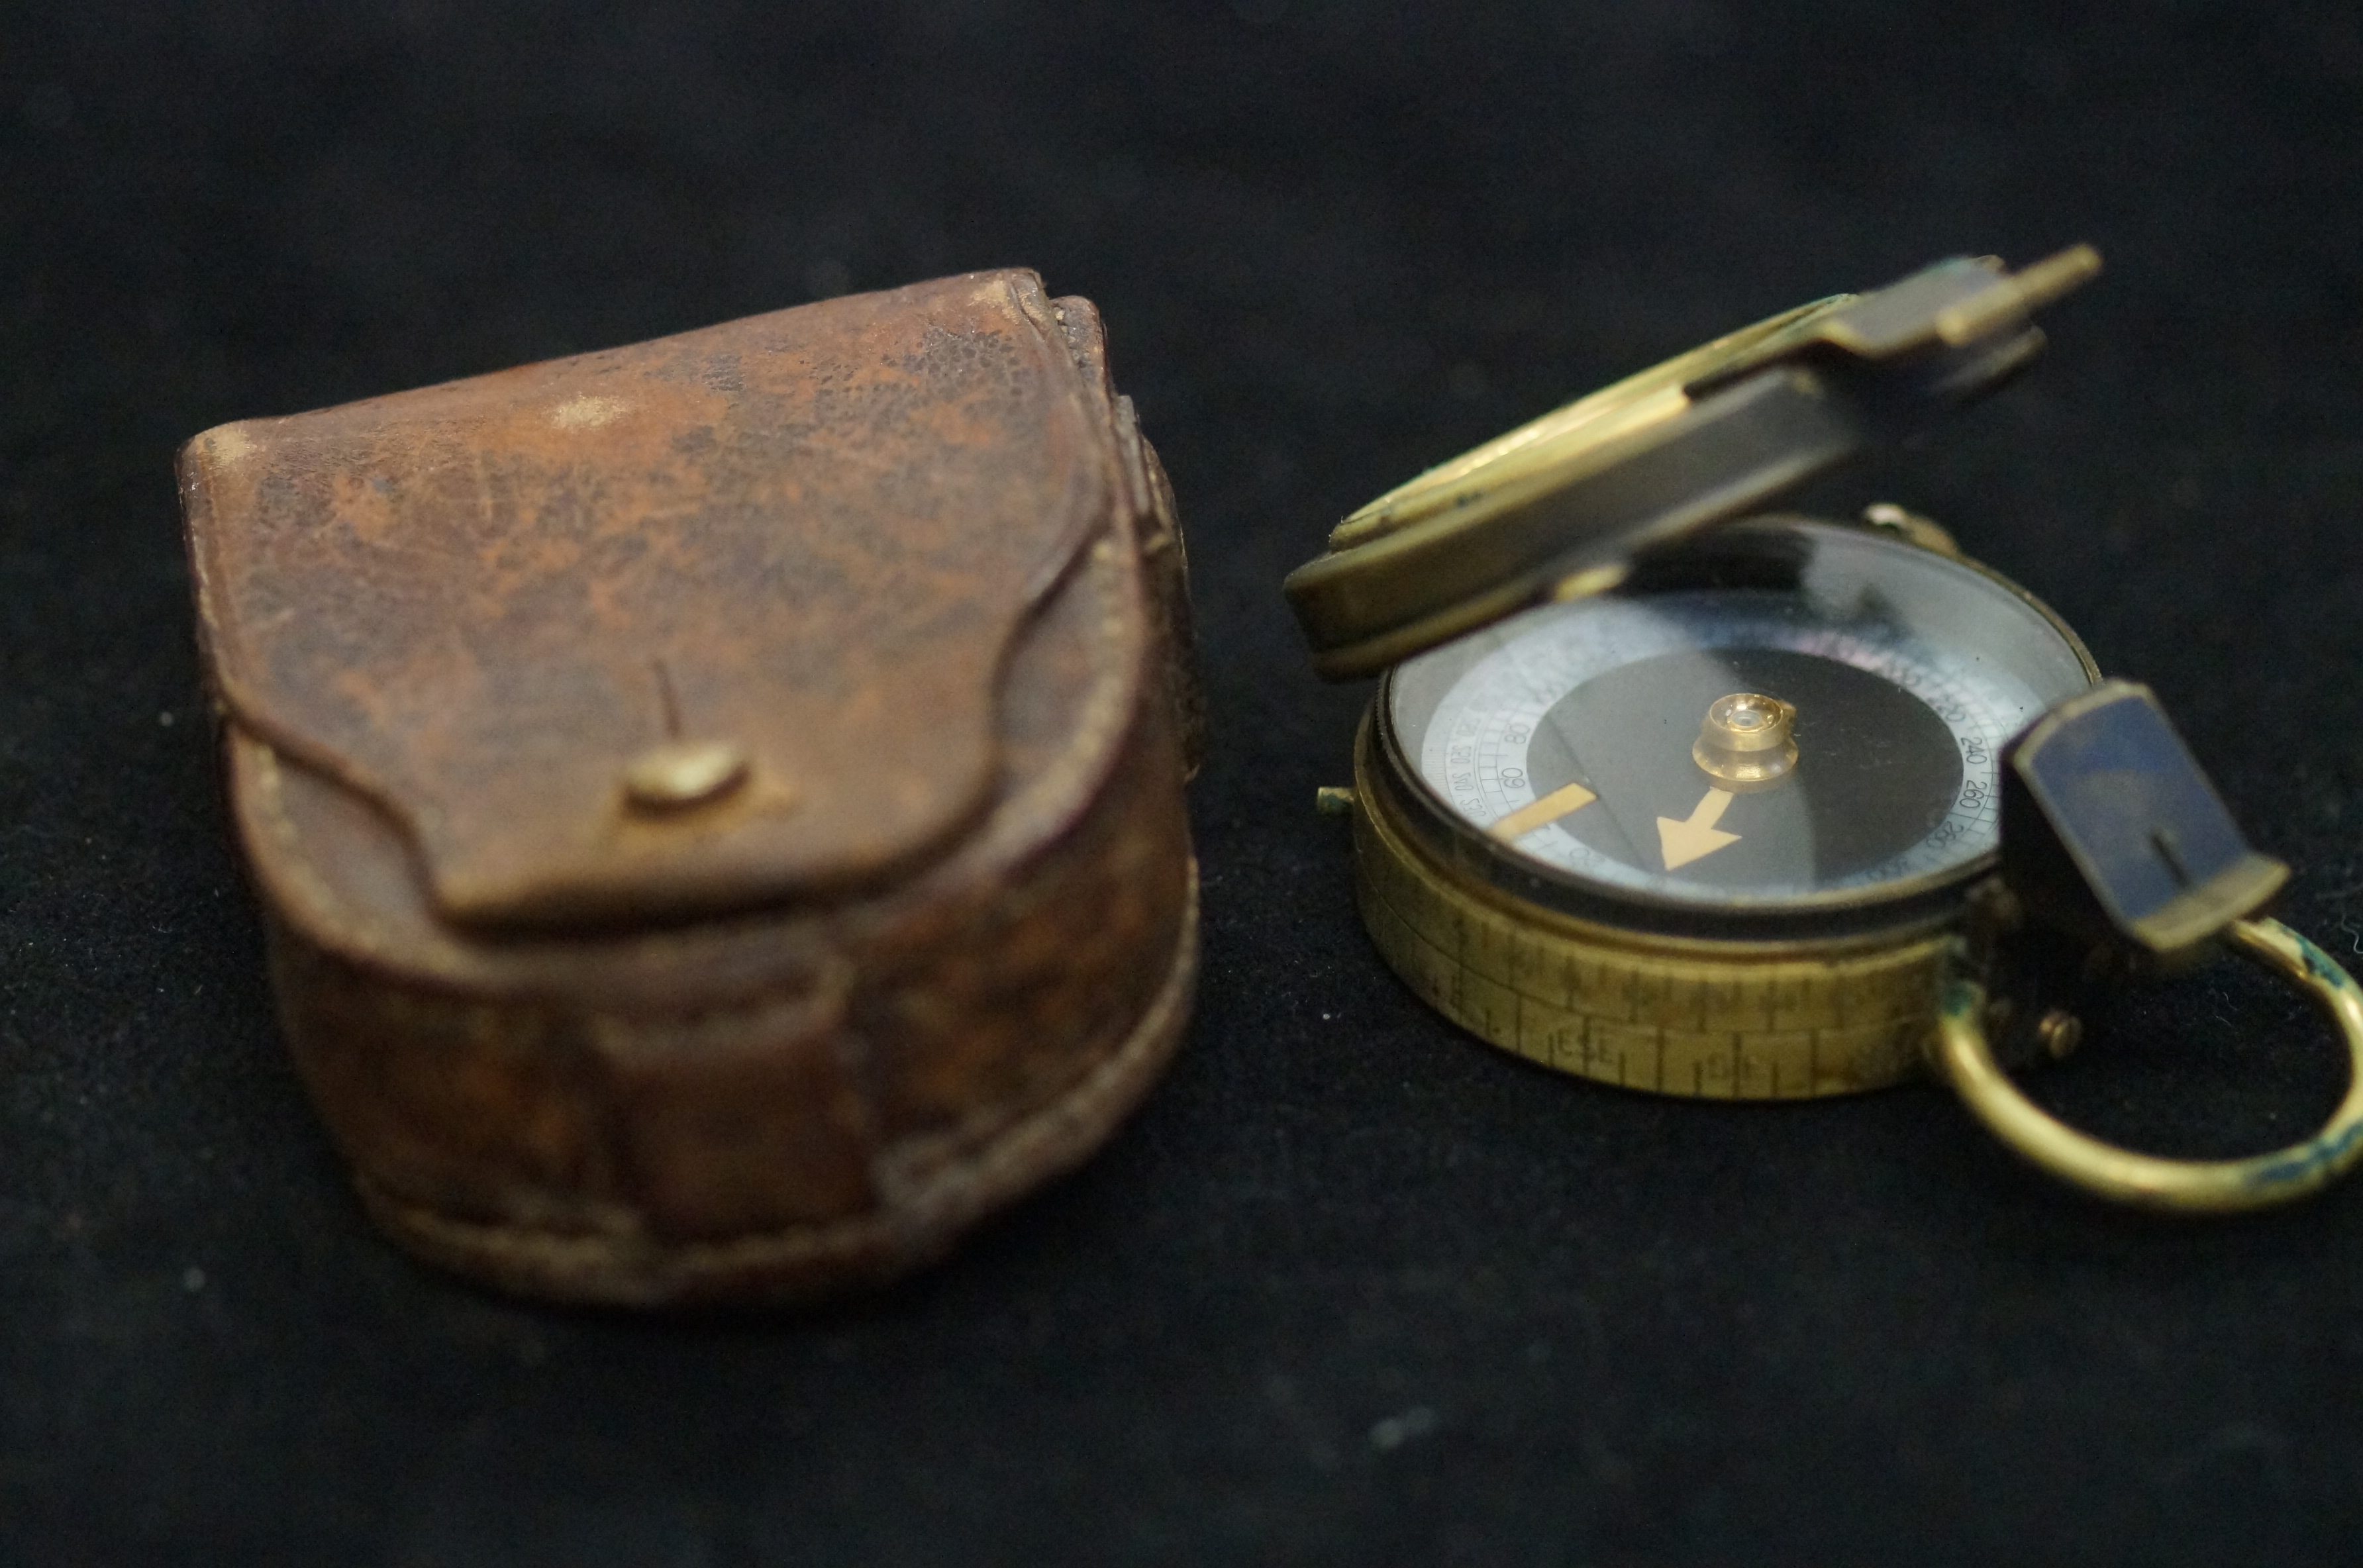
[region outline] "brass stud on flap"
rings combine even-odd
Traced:
[[[718,801],[742,786],[750,773],[750,760],[744,746],[723,741],[671,741],[643,751],[626,767],[622,779],[627,800],[633,808],[649,812],[673,812]]]

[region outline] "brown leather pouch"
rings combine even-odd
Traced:
[[[268,916],[273,978],[294,1054],[378,1221],[416,1253],[511,1289],[561,1298],[640,1305],[788,1297],[887,1276],[940,1252],[966,1225],[1089,1154],[1150,1084],[1183,1030],[1195,969],[1195,884],[1182,791],[1196,727],[1181,544],[1164,477],[1105,373],[1098,316],[1085,300],[1048,301],[1032,273],[1004,271],[831,301],[647,343],[198,436],[180,458],[202,636],[221,716],[232,814]]]

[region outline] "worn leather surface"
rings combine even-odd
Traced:
[[[1194,885],[1181,789],[1196,723],[1179,529],[1156,459],[1109,381],[1101,326],[1087,300],[1048,301],[1033,274],[1004,271],[815,304],[660,341],[197,436],[183,457],[201,623],[222,712],[230,809],[272,930],[272,970],[289,1044],[374,1214],[414,1251],[527,1294],[644,1306],[799,1297],[883,1277],[940,1253],[976,1218],[1084,1158],[1153,1080],[1180,1037],[1194,977]],[[616,781],[634,751],[680,734],[745,745],[753,777],[719,801],[650,815]]]
[[[182,462],[204,631],[217,687],[236,723],[382,804],[415,844],[440,913],[473,925],[576,923],[710,912],[877,879],[960,833],[983,807],[993,778],[993,696],[1015,630],[1111,502],[1104,435],[1037,279],[1000,271],[914,286],[294,416],[227,424],[191,441]],[[721,810],[651,821],[629,808],[618,781],[634,756],[673,737],[734,742],[752,754],[752,777]]]

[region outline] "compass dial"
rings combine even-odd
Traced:
[[[2003,744],[2050,705],[2091,683],[2089,660],[2049,614],[2000,580],[1958,560],[1869,532],[1796,520],[1741,525],[1647,565],[1621,593],[1539,608],[1404,664],[1391,678],[1385,703],[1398,754],[1433,808],[1545,876],[1601,894],[1706,910],[1756,911],[1876,901],[1972,874],[1997,848],[1996,759]]]

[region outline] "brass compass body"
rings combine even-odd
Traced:
[[[1844,524],[1767,512],[1798,484],[2000,386],[2033,363],[2045,341],[2030,315],[2097,271],[2098,257],[2080,246],[2012,275],[1992,259],[1944,261],[1882,290],[1790,310],[1583,398],[1435,469],[1349,515],[1284,586],[1324,678],[1381,677],[1355,747],[1353,786],[1323,790],[1324,806],[1352,814],[1359,912],[1386,963],[1444,1015],[1490,1043],[1567,1073],[1668,1095],[1775,1100],[1856,1091],[1933,1073],[2022,1155],[2092,1192],[2159,1209],[2220,1211],[2288,1200],[2363,1161],[2363,990],[2312,943],[2259,914],[2288,869],[2250,849],[2147,688],[2103,680],[2076,635],[2025,591],[1961,555],[1944,528],[1887,505]],[[2330,1123],[2301,1144],[2239,1161],[2172,1162],[2111,1147],[2055,1121],[2018,1093],[1999,1062],[2066,1054],[2081,1031],[2054,998],[2102,976],[2189,962],[2220,942],[2308,991],[2344,1036],[2356,1073]]]
[[[1884,531],[1789,517],[1736,524],[1635,572],[1616,592],[1544,605],[1416,657],[1386,675],[1356,752],[1358,897],[1365,922],[1390,965],[1441,1011],[1486,1040],[1553,1067],[1642,1089],[1718,1098],[1793,1098],[1880,1087],[1917,1074],[1964,889],[1993,868],[1998,843],[1998,757],[2006,740],[2098,675],[2075,635],[2024,591],[1983,569]]]
[[[1945,262],[1869,296],[1836,296],[1772,316],[1560,408],[1416,478],[1351,514],[1286,588],[1325,677],[1383,676],[1354,758],[1355,858],[1361,914],[1389,964],[1445,1014],[1492,1043],[1570,1072],[1664,1093],[1785,1099],[1876,1087],[1914,1074],[1935,1022],[1943,953],[1968,888],[1995,863],[1998,755],[2005,740],[2098,675],[2076,636],[2024,591],[1959,557],[1945,531],[1889,507],[1865,527],[1751,514],[1814,474],[2010,379],[2043,347],[2029,313],[2090,275],[2098,259],[2081,247],[2013,277],[1990,260]]]

